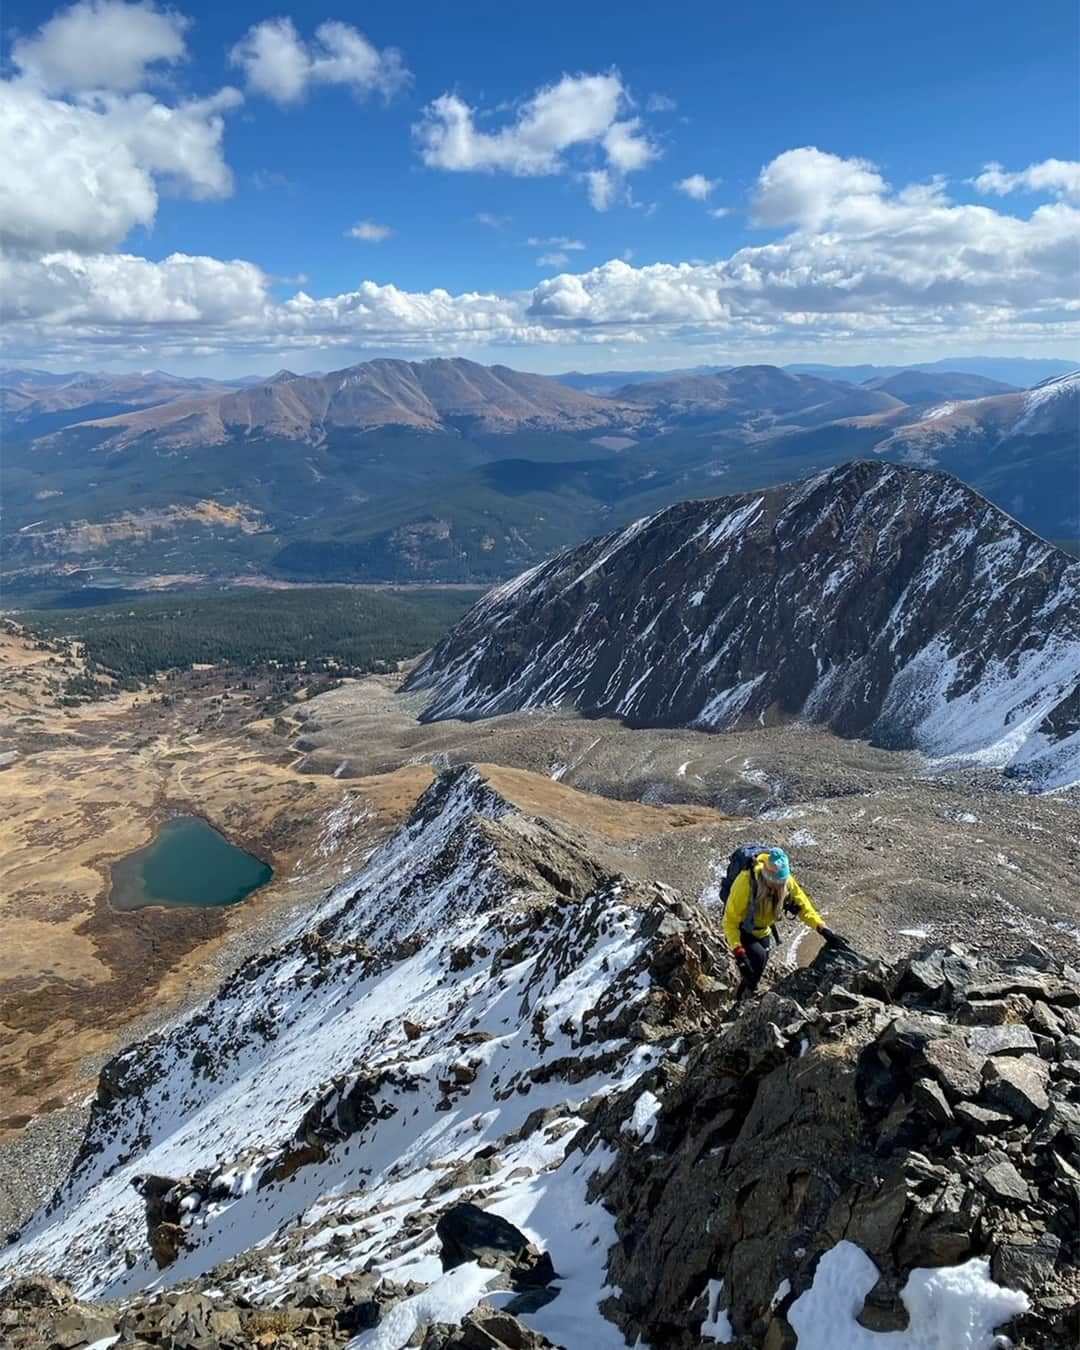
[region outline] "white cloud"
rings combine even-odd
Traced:
[[[584,176],[587,185],[590,204],[597,212],[605,212],[612,204],[615,198],[617,185],[616,181],[608,170],[601,169],[588,172]]]
[[[676,100],[667,95],[660,93],[654,93],[649,95],[646,101],[645,110],[649,113],[661,113],[673,111],[677,108]]]
[[[546,267],[563,268],[569,261],[569,255],[565,252],[557,251],[544,254],[537,258],[537,266]]]
[[[488,212],[478,212],[474,218],[476,222],[488,228],[499,230],[503,228],[509,223],[511,218],[507,216],[501,216]]]
[[[428,105],[414,130],[423,161],[430,167],[453,172],[504,172],[517,177],[549,176],[566,172],[570,166],[566,152],[579,148],[592,148],[603,153],[607,166],[585,173],[592,204],[601,211],[613,202],[618,178],[646,167],[660,153],[648,137],[640,118],[623,116],[631,102],[619,74],[614,74],[567,76],[539,90],[519,106],[513,119],[494,132],[480,129],[477,111],[457,94],[445,93]]]
[[[132,90],[145,84],[150,68],[160,63],[171,65],[186,59],[185,34],[191,20],[171,10],[161,10],[153,2],[129,4],[121,0],[83,0],[58,12],[31,36],[15,41],[11,58],[26,77],[44,90],[56,93],[90,89]]]
[[[47,251],[55,249],[93,250],[118,246],[135,225],[151,226],[156,215],[159,182],[164,181],[173,191],[204,199],[229,195],[233,182],[222,153],[223,113],[243,100],[236,90],[226,89],[211,98],[168,106],[145,93],[122,94],[100,91],[73,103],[47,97],[25,81],[0,81],[0,138],[6,149],[0,160],[0,244],[14,250]]]
[[[251,27],[230,52],[230,61],[244,71],[248,89],[283,105],[301,102],[313,85],[347,85],[358,98],[378,94],[388,101],[410,82],[411,76],[399,51],[389,47],[380,52],[363,34],[349,24],[334,21],[322,22],[315,31],[314,41],[308,44],[299,35],[290,17],[265,20]]]
[[[388,226],[371,220],[363,220],[358,222],[347,231],[346,235],[363,242],[374,243],[381,243],[393,233],[392,229]]]
[[[538,237],[534,236],[527,239],[527,244],[531,247],[548,247],[566,251],[580,251],[586,249],[586,244],[582,241],[564,236],[558,236]]]
[[[708,209],[708,215],[717,219],[723,219],[733,213],[733,208],[721,206]]]
[[[675,185],[677,190],[694,200],[705,201],[722,179],[711,179],[700,173],[695,173],[679,181]]]
[[[1077,340],[1080,303],[1075,286],[1075,241],[1080,228],[1080,210],[1063,201],[1048,201],[1024,216],[950,200],[941,181],[894,189],[867,162],[827,159],[827,179],[859,187],[846,197],[831,189],[802,190],[807,152],[791,151],[761,170],[753,209],[789,219],[788,232],[768,243],[709,261],[632,266],[627,259],[545,279],[525,294],[412,292],[368,281],[346,294],[317,298],[301,290],[285,301],[275,298],[272,279],[253,263],[174,255],[161,262],[92,250],[48,249],[42,257],[10,253],[1,279],[7,304],[5,339],[12,351],[42,354],[97,346],[159,351],[167,343],[250,351],[389,344],[413,350],[474,350],[493,345],[676,342],[766,354],[819,342],[888,351],[890,344],[954,347],[975,333],[987,347]],[[545,266],[566,267],[568,251],[548,239]]]
[[[984,338],[993,328],[1074,332],[1080,308],[1075,292],[1075,239],[1080,228],[1080,212],[1060,201],[1040,206],[1027,219],[950,201],[940,180],[894,191],[867,160],[843,160],[810,147],[784,153],[762,170],[753,198],[754,217],[762,223],[793,226],[786,238],[707,264],[654,264],[636,269],[616,260],[580,275],[561,275],[535,287],[528,314],[543,322],[568,325],[703,326],[722,332],[850,333],[978,329]]]
[[[1015,172],[1006,172],[1001,164],[994,162],[985,165],[983,172],[971,181],[980,193],[1002,196],[1019,190],[1039,194],[1051,193],[1076,197],[1080,197],[1080,161],[1065,161],[1057,159],[1049,159]]]
[[[9,320],[44,320],[54,325],[133,328],[137,331],[145,325],[232,325],[264,317],[267,303],[266,276],[252,263],[175,254],[158,263],[125,253],[86,255],[64,250],[33,259],[6,259],[0,270]]]
[[[847,159],[810,147],[803,147],[782,153],[762,169],[753,200],[752,223],[768,227],[794,226],[815,229],[822,227],[838,209],[850,212],[863,202],[878,200],[886,186],[873,164],[863,159]]]

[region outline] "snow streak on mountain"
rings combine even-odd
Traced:
[[[1041,789],[1080,782],[1080,563],[1043,541],[948,474],[855,461],[796,484],[717,500],[683,502],[548,561],[493,591],[473,609],[414,675],[409,687],[432,691],[426,718],[477,718],[531,707],[570,704],[587,715],[620,717],[633,726],[693,726],[712,730],[793,717],[828,725],[840,734],[1001,767]]]
[[[408,824],[276,949],[249,961],[198,1014],[120,1056],[106,1068],[85,1146],[57,1202],[29,1228],[17,1248],[0,1254],[0,1279],[41,1269],[62,1275],[83,1295],[104,1299],[197,1277],[273,1238],[283,1224],[301,1224],[288,1261],[276,1255],[231,1285],[265,1298],[306,1273],[358,1272],[374,1256],[398,1282],[439,1280],[438,1240],[416,1245],[400,1223],[419,1206],[444,1206],[499,1169],[500,1199],[490,1207],[558,1248],[567,1274],[559,1300],[535,1324],[568,1345],[584,1334],[597,1347],[622,1345],[621,1335],[598,1312],[607,1252],[614,1239],[611,1215],[587,1202],[587,1184],[607,1154],[567,1153],[584,1103],[628,1087],[662,1055],[634,1025],[673,1014],[675,1003],[649,968],[658,928],[672,902],[664,887],[620,885],[564,840],[527,820],[471,769],[445,776],[421,800]],[[701,1020],[709,980],[682,999],[682,1026]],[[470,1308],[497,1272],[458,1271]],[[501,1168],[484,1167],[495,1141],[502,1141]]]

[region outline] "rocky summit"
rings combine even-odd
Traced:
[[[568,705],[589,716],[616,716],[632,726],[726,728],[793,719],[821,723],[846,736],[997,766],[1036,787],[1061,787],[1080,781],[1080,562],[1038,538],[956,479],[938,472],[857,460],[791,485],[712,500],[683,502],[561,555],[490,592],[412,675],[410,688],[431,691],[427,718],[480,717],[540,706]]]
[[[777,964],[765,993],[733,1010],[731,968],[715,908],[614,870],[581,829],[524,812],[472,767],[438,777],[399,832],[272,947],[247,960],[208,1003],[104,1066],[83,1148],[55,1197],[0,1254],[0,1339],[8,1347],[352,1347],[356,1350],[507,1350],[734,1347],[738,1350],[992,1350],[1073,1350],[1080,1325],[1080,972],[1013,930],[991,964],[953,945],[890,963],[825,950],[803,969]]]

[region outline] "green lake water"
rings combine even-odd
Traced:
[[[212,907],[234,905],[270,880],[274,872],[257,857],[237,847],[200,818],[181,815],[164,822],[153,842],[112,865],[110,901],[114,910],[129,911],[153,905],[176,907]]]

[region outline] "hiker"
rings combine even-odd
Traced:
[[[828,947],[850,950],[848,942],[828,928],[793,875],[788,856],[782,848],[770,848],[754,853],[744,848],[732,855],[728,876],[738,867],[737,874],[730,880],[724,904],[723,924],[725,936],[742,976],[738,997],[756,990],[768,960],[768,940],[771,933],[777,942],[775,923],[780,908],[796,916],[808,927],[818,932]]]

